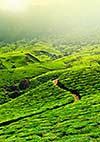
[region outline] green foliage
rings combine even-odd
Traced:
[[[28,141],[33,142],[74,142],[99,142],[100,140],[100,89],[100,45],[96,46],[84,46],[80,47],[63,45],[55,46],[49,43],[41,42],[28,42],[24,41],[18,41],[14,43],[8,44],[1,44],[2,46],[0,49],[0,113],[0,142],[24,142]],[[17,90],[21,94],[14,99],[10,98],[11,94],[16,93],[16,91],[6,91],[5,87],[13,85],[19,86],[20,81],[26,78],[30,81],[29,87],[25,90]],[[58,87],[53,85],[52,80],[57,79],[57,78],[69,89],[77,90],[82,97],[80,101],[73,103],[73,97],[71,93]]]

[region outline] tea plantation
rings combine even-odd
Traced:
[[[0,49],[0,142],[100,142],[100,45],[87,45],[81,47],[72,45],[63,45],[55,46],[51,43],[39,42],[33,44],[29,43],[15,42],[16,43],[6,44],[1,46]],[[74,102],[71,92],[54,85],[52,81],[57,79],[66,87],[73,90],[77,90],[82,98],[78,101]],[[26,79],[28,83],[27,87],[19,89],[21,82]]]

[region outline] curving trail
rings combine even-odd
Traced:
[[[65,85],[58,81],[60,80],[57,79],[55,80],[53,80],[53,84],[56,85],[61,88],[70,92],[71,92],[71,93],[74,98],[74,102],[79,101],[81,98],[80,94],[75,90],[70,89],[64,86]]]

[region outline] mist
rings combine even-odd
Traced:
[[[98,0],[93,1],[87,0],[36,0],[25,0],[26,4],[24,11],[15,11],[7,9],[4,8],[3,0],[1,0],[0,3],[0,41],[12,41],[24,38],[34,38],[36,37],[41,38],[41,37],[45,39],[46,38],[50,36],[63,37],[67,39],[65,40],[69,40],[69,37],[73,39],[78,38],[81,36],[83,38],[89,39],[93,38],[97,39],[99,38],[100,24],[100,19],[99,15],[100,11],[99,4],[100,6],[100,1]]]

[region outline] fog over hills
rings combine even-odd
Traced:
[[[71,38],[77,37],[92,38],[98,39],[99,38],[100,24],[100,19],[99,15],[100,11],[99,7],[100,5],[100,1],[98,0],[93,1],[87,0],[72,0],[68,1],[64,0],[26,0],[26,9],[23,11],[11,11],[8,9],[4,9],[3,6],[3,0],[1,0],[0,9],[0,41],[4,40],[7,41],[19,39],[24,38],[42,37],[46,38],[48,36],[53,36],[55,35],[59,37],[70,37],[71,35]]]
[[[0,0],[0,142],[100,142],[100,16],[99,18],[100,10],[100,0]]]

